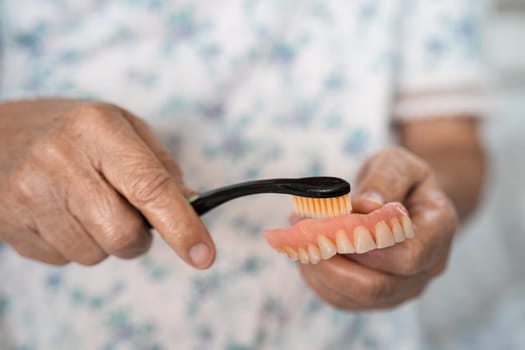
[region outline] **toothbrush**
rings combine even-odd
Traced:
[[[342,179],[334,177],[307,177],[305,178],[289,178],[267,179],[244,182],[219,188],[189,197],[188,200],[198,214],[202,215],[222,204],[233,199],[249,195],[267,193],[275,193],[293,195],[294,201],[295,213],[301,217],[330,217],[348,214],[351,212],[350,196],[349,195],[351,188],[349,183]]]

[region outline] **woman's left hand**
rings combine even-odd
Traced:
[[[317,265],[300,265],[301,274],[308,285],[326,302],[338,308],[351,311],[390,308],[421,294],[431,280],[445,269],[452,241],[458,222],[456,211],[452,203],[447,196],[440,188],[431,167],[421,159],[403,148],[396,147],[387,149],[370,158],[363,166],[358,177],[358,187],[353,198],[354,212],[366,214],[389,202],[398,201],[404,204],[407,209],[415,227],[415,238],[397,244],[389,248],[374,250],[364,254],[338,255]]]

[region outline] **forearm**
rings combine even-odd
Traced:
[[[478,203],[484,182],[486,161],[484,151],[479,139],[476,120],[469,118],[436,118],[436,119],[417,121],[402,124],[399,128],[400,142],[407,148],[427,161],[435,171],[441,186],[454,203],[461,221],[467,218],[473,211]]]

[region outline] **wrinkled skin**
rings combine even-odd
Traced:
[[[145,223],[144,216],[182,259],[197,268],[206,268],[212,264],[215,252],[213,243],[206,229],[184,197],[190,192],[183,184],[180,170],[164,148],[157,142],[144,122],[122,109],[108,104],[66,100],[43,100],[0,104],[0,192],[3,196],[0,206],[0,240],[6,243],[23,256],[50,264],[59,265],[71,262],[87,265],[97,264],[110,255],[126,259],[133,258],[147,251],[151,244],[152,236]]]
[[[397,201],[402,202],[408,210],[414,224],[416,232],[415,238],[387,248],[372,251],[365,254],[338,255],[317,265],[308,264],[298,266],[305,281],[322,299],[338,308],[346,310],[362,310],[384,308],[389,308],[421,294],[431,279],[445,270],[451,244],[458,222],[457,214],[452,203],[441,189],[431,168],[422,160],[402,148],[392,148],[380,152],[365,163],[358,177],[358,186],[353,201],[354,212],[366,214],[388,202]]]

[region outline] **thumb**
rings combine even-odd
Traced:
[[[385,150],[375,155],[366,162],[359,174],[357,188],[353,196],[352,204],[355,211],[362,213],[368,213],[379,208],[386,203],[396,201],[403,202],[413,189],[427,177],[429,173],[429,169],[425,162],[404,149],[399,147],[393,147]]]
[[[182,177],[180,171],[168,154],[149,132],[147,128],[141,128],[141,134],[131,125],[130,118],[126,116],[127,123],[120,123],[115,130],[106,129],[110,134],[102,136],[96,154],[100,156],[97,162],[101,172],[112,186],[120,193],[136,208],[141,212],[167,243],[187,263],[199,269],[207,268],[212,265],[215,257],[215,246],[206,228],[181,191]],[[149,135],[144,139],[141,135]]]

